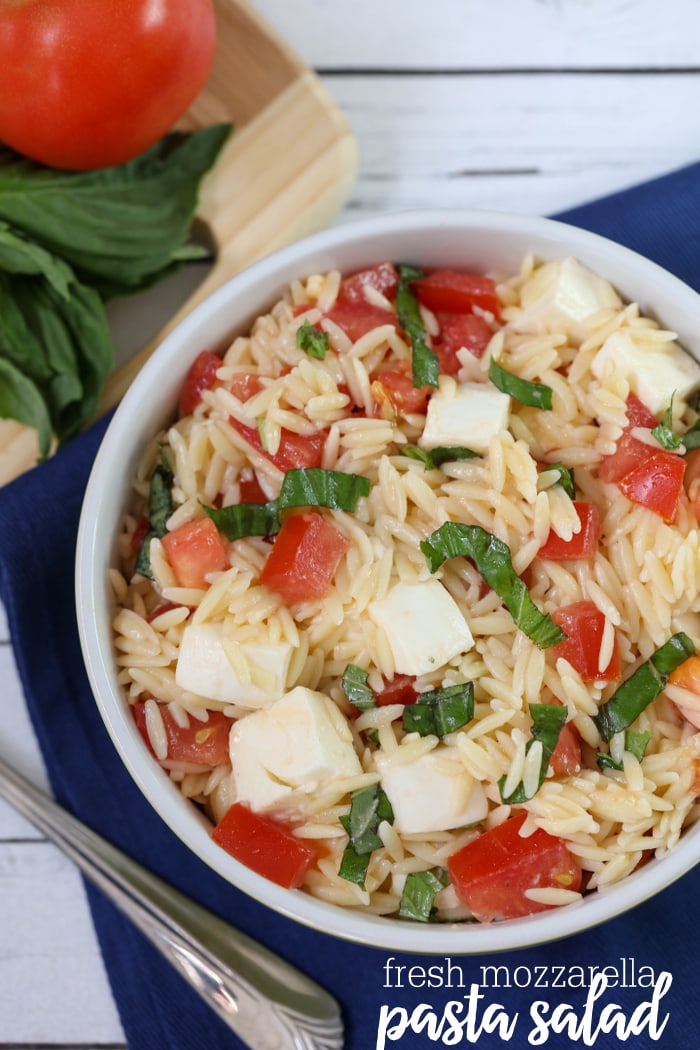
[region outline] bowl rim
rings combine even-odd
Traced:
[[[206,334],[218,331],[232,305],[251,297],[250,317],[256,316],[272,299],[255,289],[281,287],[309,261],[333,257],[336,252],[361,256],[364,242],[387,237],[412,238],[455,231],[517,237],[552,249],[551,258],[573,255],[607,278],[628,298],[626,289],[610,271],[624,272],[632,285],[654,285],[654,302],[667,297],[680,314],[688,313],[688,330],[678,338],[700,360],[700,339],[692,340],[691,314],[700,315],[700,296],[688,285],[638,253],[594,233],[556,220],[502,211],[435,208],[376,215],[326,229],[276,251],[225,282],[192,310],[165,338],[141,370],[114,413],[101,441],[85,491],[77,538],[75,588],[79,638],[90,685],[105,726],[129,774],[160,817],[195,855],[233,886],[289,919],[339,938],[392,951],[431,954],[471,955],[522,948],[568,937],[620,915],[671,885],[700,861],[700,824],[688,829],[676,845],[621,881],[567,906],[500,923],[448,923],[436,925],[404,922],[394,917],[380,917],[326,903],[302,891],[283,889],[237,862],[210,839],[210,824],[180,793],[144,747],[116,682],[110,639],[109,597],[106,578],[105,531],[110,522],[103,478],[113,476],[122,448],[128,448],[134,420],[151,390],[169,386],[171,399],[183,373],[169,367],[172,357],[179,363],[193,359]],[[111,520],[112,537],[118,522]]]

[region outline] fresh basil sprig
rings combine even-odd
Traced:
[[[329,336],[327,332],[321,331],[307,319],[297,328],[295,339],[297,348],[301,349],[309,356],[320,360],[324,360],[329,348]]]
[[[415,703],[405,706],[403,714],[403,727],[406,733],[416,732],[422,736],[434,735],[441,738],[450,733],[454,732],[472,720],[474,713],[474,687],[472,681],[448,687],[436,689],[420,693]]]
[[[290,469],[285,473],[279,497],[275,500],[260,504],[240,504],[219,508],[202,505],[205,512],[214,522],[220,532],[232,541],[249,536],[274,536],[280,529],[280,511],[295,507],[325,507],[331,509],[353,512],[360,497],[368,495],[370,490],[370,480],[359,475],[319,468]]]
[[[542,756],[537,786],[534,793],[528,795],[522,780],[507,797],[502,793],[507,778],[505,775],[500,778],[498,784],[503,804],[521,804],[536,794],[545,779],[551,756],[555,749],[561,732],[567,720],[567,709],[562,706],[547,704],[531,704],[529,709],[533,722],[531,729],[531,738],[526,745],[526,754],[538,739],[542,744]]]
[[[676,451],[683,443],[683,437],[673,431],[673,416],[672,412],[673,402],[673,397],[662,418],[661,422],[651,430],[651,433],[661,446],[668,451]]]
[[[552,410],[552,389],[548,386],[523,379],[506,370],[492,357],[489,364],[488,376],[498,389],[523,405],[548,410]]]
[[[420,546],[431,572],[435,572],[445,561],[455,557],[467,557],[472,560],[483,579],[499,596],[511,614],[518,628],[542,649],[550,647],[565,639],[567,634],[548,615],[540,611],[530,597],[527,587],[514,570],[509,546],[480,526],[451,522],[446,522],[421,542]]]
[[[621,684],[609,700],[602,705],[593,719],[603,740],[607,742],[617,733],[628,728],[645,709],[653,702],[666,686],[669,675],[689,657],[696,653],[695,645],[684,632],[677,632],[648,659],[641,664],[629,678]]]
[[[438,446],[428,451],[417,446],[407,445],[400,448],[400,454],[422,462],[425,470],[439,469],[444,463],[474,458],[478,458],[479,454],[464,446]]]
[[[412,351],[412,376],[413,386],[417,388],[427,385],[437,387],[439,370],[437,355],[426,345],[427,334],[421,317],[418,300],[410,286],[412,282],[424,276],[421,270],[401,263],[397,268],[399,276],[396,298],[397,312],[399,323],[410,339]]]
[[[437,911],[434,903],[437,894],[450,883],[449,875],[446,869],[440,867],[436,867],[427,871],[409,873],[406,878],[403,892],[399,907],[399,916],[421,922],[430,922]]]
[[[349,840],[345,848],[338,874],[343,878],[365,888],[365,880],[371,853],[384,845],[378,834],[379,825],[384,821],[393,824],[394,816],[390,801],[379,784],[375,784],[355,792],[351,796],[350,814],[339,818],[341,824],[348,834]]]

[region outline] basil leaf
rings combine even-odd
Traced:
[[[435,896],[450,883],[449,875],[445,868],[437,867],[427,871],[408,873],[405,881],[403,893],[399,906],[399,913],[401,917],[423,922],[429,922],[437,910],[434,905]]]
[[[661,422],[651,430],[651,433],[662,447],[668,451],[674,451],[678,449],[683,442],[682,437],[674,432],[672,428],[673,420],[672,408],[673,404],[673,398],[671,398],[671,402],[664,414]]]
[[[394,818],[393,811],[388,798],[378,783],[351,794],[351,806],[349,816],[339,818],[342,825],[348,833],[349,841],[345,849],[338,875],[363,887],[370,854],[376,849],[384,846],[377,832],[379,825],[384,821],[392,823]]]
[[[561,486],[571,499],[575,499],[575,486],[573,470],[564,466],[562,463],[558,462],[544,467],[541,473],[550,472],[557,472],[559,477],[555,484]]]
[[[165,463],[161,463],[156,466],[151,477],[149,487],[148,511],[149,527],[143,539],[136,558],[134,572],[151,579],[153,578],[150,561],[150,544],[152,539],[162,537],[167,531],[167,521],[173,512],[173,505],[171,491],[173,476],[172,472]]]
[[[426,470],[438,469],[443,463],[474,458],[478,458],[478,453],[464,446],[438,446],[429,451],[416,446],[407,445],[400,448],[400,454],[422,462]]]
[[[340,877],[359,886],[364,889],[366,876],[371,855],[370,853],[362,854],[358,853],[351,841],[347,842],[338,871]],[[350,816],[341,816],[339,820],[344,829],[350,834]]]
[[[670,673],[696,651],[694,644],[685,633],[681,632],[674,635],[631,675],[599,709],[597,714],[593,719],[604,741],[608,741],[617,733],[630,726],[643,711],[652,703],[665,687]]]
[[[527,795],[524,783],[520,782],[509,796],[505,797],[503,793],[503,788],[507,779],[505,775],[500,778],[498,783],[502,801],[506,804],[521,804],[536,794],[545,779],[551,756],[555,749],[561,732],[567,720],[567,709],[563,706],[543,704],[530,704],[530,712],[533,722],[531,729],[531,738],[526,745],[526,754],[530,749],[535,741],[539,740],[542,744],[542,758],[540,767],[538,783],[534,793]]]
[[[296,332],[296,346],[311,357],[323,360],[329,348],[329,336],[327,332],[321,331],[306,319]]]
[[[280,510],[292,507],[321,506],[336,510],[353,512],[360,497],[367,496],[370,491],[370,480],[359,475],[319,468],[302,468],[289,470],[285,474],[277,503]]]
[[[44,459],[49,453],[52,434],[51,422],[46,404],[34,382],[23,374],[13,363],[0,357],[0,418],[13,419],[35,429],[38,435],[39,457]]]
[[[699,447],[700,447],[700,419],[693,426],[682,435],[682,443],[687,453]]]
[[[403,714],[403,727],[406,732],[417,732],[422,736],[435,735],[441,738],[450,733],[454,732],[472,720],[474,712],[474,689],[472,681],[448,687],[429,691],[420,694],[416,702],[405,706]]]
[[[262,504],[257,503],[239,504],[220,508],[210,507],[200,503],[205,512],[214,522],[217,528],[228,540],[232,541],[251,536],[273,536],[280,530],[277,501],[270,501]]]
[[[472,559],[484,581],[497,593],[511,614],[519,629],[541,648],[547,648],[563,640],[567,635],[555,623],[549,615],[542,613],[531,599],[526,586],[514,570],[509,546],[479,526],[472,526],[447,521],[419,544],[431,572],[435,572],[447,560],[453,557],[463,556]]]
[[[127,294],[162,277],[183,260],[207,255],[204,249],[186,245],[197,200],[200,180],[215,160],[231,130],[230,125],[212,125],[192,133],[173,132],[138,157],[122,165],[96,171],[72,172],[49,169],[5,150],[0,157],[0,216],[40,245],[69,263],[79,276],[105,295]]]
[[[547,410],[552,410],[552,391],[550,387],[523,379],[507,371],[493,358],[491,358],[488,373],[489,377],[497,388],[524,405]]]
[[[350,662],[346,667],[341,680],[341,685],[348,699],[359,712],[377,707],[375,693],[368,684],[368,672]]]
[[[651,736],[650,731],[638,732],[630,730],[626,730],[625,737],[624,749],[632,754],[641,762],[644,755]],[[619,771],[623,771],[623,762],[615,760],[609,753],[598,753],[597,758],[598,765],[602,769],[610,768]]]
[[[400,325],[409,337],[412,349],[412,366],[413,386],[417,388],[427,385],[438,387],[438,356],[426,344],[427,335],[422,319],[417,298],[410,287],[410,282],[423,276],[422,271],[404,264],[397,266],[399,277],[396,298],[397,314]]]

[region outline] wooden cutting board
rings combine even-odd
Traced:
[[[240,270],[287,243],[327,225],[345,203],[357,173],[357,145],[347,122],[320,80],[245,0],[215,0],[217,19],[217,52],[209,81],[180,124],[186,131],[221,121],[233,121],[236,130],[202,184],[197,216],[205,225],[216,252],[215,262],[204,278],[153,339],[127,359],[110,375],[103,393],[101,413],[117,404],[136,374],[167,332],[204,298]],[[36,463],[37,445],[34,431],[11,420],[0,419],[0,486]]]

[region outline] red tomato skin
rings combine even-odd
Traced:
[[[172,128],[201,90],[210,72],[217,42],[213,0],[117,0],[4,0],[0,5],[0,139],[18,152],[51,167],[73,170],[97,169],[120,164],[144,152]]]
[[[320,431],[307,437],[282,428],[279,449],[272,455],[263,448],[258,429],[242,423],[231,417],[230,422],[253,448],[266,457],[284,472],[291,469],[300,469],[321,466],[326,437],[326,431]]]
[[[434,348],[439,360],[439,369],[440,373],[455,375],[462,365],[456,355],[458,350],[465,348],[478,360],[482,357],[493,334],[491,329],[482,316],[474,314],[444,314],[439,316],[440,332]]]
[[[221,765],[229,761],[229,737],[232,720],[219,711],[210,711],[207,722],[201,722],[190,716],[190,725],[186,728],[181,727],[170,714],[167,705],[160,705],[160,711],[168,742],[167,759],[175,761],[180,761],[210,767]],[[146,728],[145,701],[139,701],[131,707],[137,727],[148,747],[152,751]]]
[[[316,847],[296,837],[280,822],[260,813],[256,813],[243,803],[233,803],[212,833],[212,838],[238,861],[264,877],[286,888],[292,889],[301,886],[310,867],[316,862],[318,855]]]
[[[590,600],[584,600],[563,607],[552,612],[552,619],[566,632],[567,638],[551,648],[550,652],[555,659],[564,658],[577,670],[584,682],[608,682],[620,680],[621,675],[621,660],[617,636],[614,642],[612,656],[606,668],[600,671],[598,667],[598,655],[600,650],[605,622],[604,614]]]
[[[581,882],[581,867],[562,839],[552,836],[540,829],[527,838],[520,838],[519,831],[526,819],[527,813],[519,813],[480,835],[448,858],[449,873],[457,894],[478,921],[489,922],[498,919],[510,919],[548,910],[550,906],[528,899],[525,895],[525,889],[551,887],[579,890]]]
[[[413,704],[419,695],[415,687],[415,676],[404,674],[395,674],[391,681],[386,681],[382,691],[375,693],[376,703],[378,707],[396,704]]]
[[[202,351],[195,359],[189,370],[180,396],[179,409],[180,416],[190,415],[201,401],[203,391],[212,388],[216,379],[216,373],[221,364],[221,360],[219,356],[210,351]]]
[[[268,500],[255,474],[249,478],[241,478],[239,481],[239,491],[240,503],[247,504],[256,503],[263,503]]]
[[[344,278],[341,282],[337,298],[339,302],[347,302],[366,301],[365,288],[372,288],[378,291],[386,298],[392,300],[396,295],[398,283],[398,272],[391,261],[384,261],[372,267],[359,271]]]
[[[167,559],[176,576],[179,585],[183,587],[204,588],[209,586],[206,577],[209,573],[223,571],[229,567],[229,559],[223,539],[210,517],[188,522],[163,536],[161,540]]]
[[[677,514],[685,471],[685,463],[682,457],[662,450],[653,453],[645,460],[619,480],[617,484],[620,490],[628,499],[658,514],[667,522],[673,522]]]
[[[377,408],[377,415],[381,416],[385,415],[385,409],[389,410],[389,415],[394,416],[405,414],[426,414],[428,402],[435,388],[431,386],[414,387],[411,375],[405,372],[394,370],[387,370],[378,373],[371,385],[372,396]]]
[[[551,755],[549,763],[553,770],[555,777],[574,775],[580,771],[582,762],[581,749],[581,739],[573,723],[567,722],[561,730],[555,749]]]
[[[258,374],[242,372],[233,376],[230,386],[230,390],[233,395],[244,403],[261,390],[263,386],[262,379]]]
[[[500,303],[494,281],[482,275],[444,269],[439,269],[414,282],[413,287],[420,303],[432,311],[457,314],[472,313],[475,306],[491,313],[498,318],[500,314]]]
[[[603,458],[600,465],[600,476],[603,481],[617,482],[627,473],[646,460],[653,453],[654,447],[632,435],[633,429],[638,428],[650,430],[657,426],[657,419],[637,395],[632,393],[628,396],[626,404],[627,416],[627,425],[617,443],[614,453]]]
[[[652,429],[656,427],[658,422],[657,418],[635,393],[630,393],[626,401],[627,417],[627,426],[630,428],[639,427],[647,429]]]
[[[574,501],[574,507],[581,523],[581,529],[568,540],[564,540],[551,530],[547,540],[538,552],[538,557],[557,561],[593,557],[597,551],[600,534],[600,519],[598,509],[594,504],[581,501]]]
[[[322,598],[328,591],[341,558],[349,548],[349,542],[338,529],[316,512],[305,512],[287,517],[277,535],[260,577],[261,582],[280,596],[287,605]]]
[[[397,328],[398,323],[396,315],[387,310],[369,303],[363,299],[353,299],[351,300],[338,300],[325,316],[343,330],[350,340],[354,343],[368,332],[381,325],[390,324]]]

